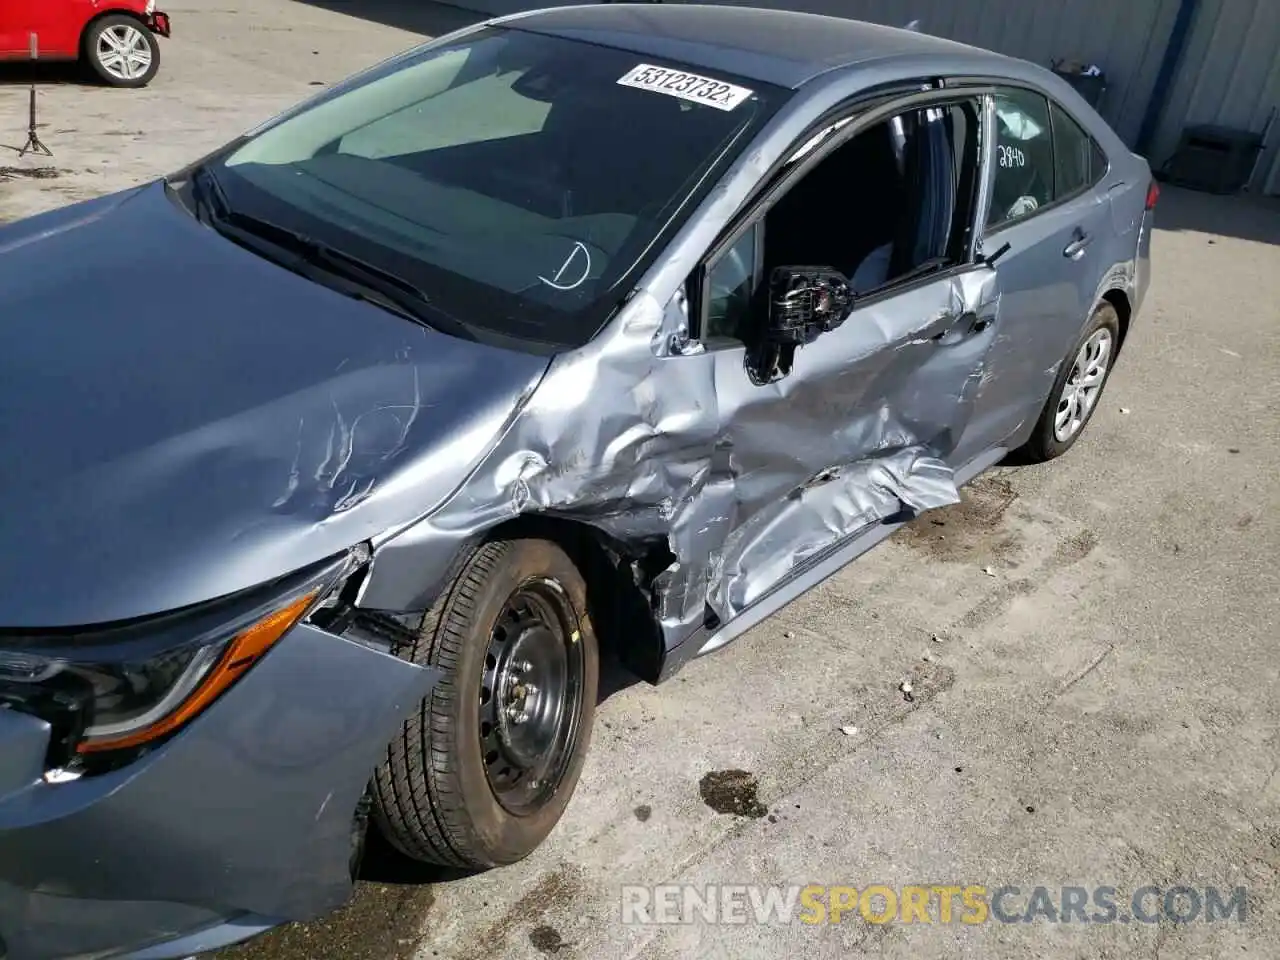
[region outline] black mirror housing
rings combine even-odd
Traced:
[[[835,269],[823,266],[780,266],[773,270],[770,276],[767,339],[779,346],[798,346],[810,343],[823,333],[833,330],[845,321],[851,310],[854,297],[846,277]]]

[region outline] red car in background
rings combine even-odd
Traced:
[[[106,84],[123,87],[141,87],[150,82],[158,70],[160,59],[157,35],[167,37],[170,33],[169,16],[155,10],[156,0],[0,0],[0,60],[28,59],[33,57],[43,60],[82,60]]]

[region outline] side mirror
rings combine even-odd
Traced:
[[[853,292],[845,276],[832,268],[817,266],[781,266],[774,269],[770,279],[768,316],[766,338],[777,345],[794,347],[813,342],[820,334],[836,329],[849,315],[853,301]]]
[[[851,312],[854,298],[853,292],[845,276],[833,268],[820,266],[779,266],[771,272],[768,294],[768,309],[763,336],[749,352],[747,366],[753,382],[760,384],[770,383],[790,373],[797,348],[840,326]]]

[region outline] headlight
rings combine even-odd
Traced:
[[[45,718],[53,728],[50,763],[58,767],[71,758],[140,747],[169,736],[196,717],[250,669],[295,624],[336,593],[368,556],[367,550],[361,547],[270,585],[184,611],[139,622],[82,633],[72,632],[25,637],[0,636],[0,703]]]

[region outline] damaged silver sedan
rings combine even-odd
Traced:
[[[910,32],[799,14],[729,7],[603,5],[542,11],[479,25],[415,49],[326,92],[166,180],[17,223],[0,230],[0,444],[9,454],[0,484],[0,948],[10,959],[185,956],[334,908],[347,898],[369,822],[409,857],[468,868],[510,864],[545,839],[569,804],[588,747],[602,649],[654,683],[727,643],[1013,452],[1039,462],[1066,452],[1088,424],[1147,287],[1154,188],[1149,170],[1066,84],[1036,66]]]

